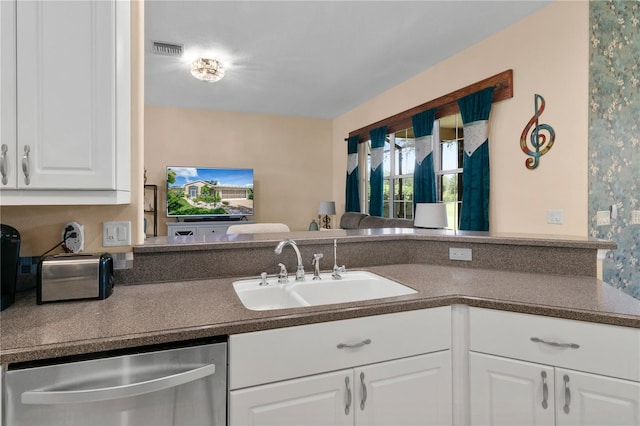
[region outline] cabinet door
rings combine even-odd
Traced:
[[[17,169],[16,164],[17,157],[16,122],[16,56],[15,11],[16,1],[0,1],[0,148],[0,188],[16,188]]]
[[[229,425],[234,426],[260,425],[267,426],[300,426],[315,425],[319,426],[346,425],[353,426],[354,399],[353,394],[353,370],[344,370],[336,372],[312,376],[243,389],[231,391],[229,405]]]
[[[635,426],[640,425],[640,383],[557,368],[556,373],[556,391],[557,425],[562,426],[568,425],[585,426],[589,425],[596,426],[606,425],[611,426]]]
[[[116,118],[115,114],[116,90],[116,1],[18,1],[17,6],[17,129],[18,139],[17,154],[20,159],[17,186],[24,189],[116,189],[115,161],[116,157]],[[22,170],[28,170],[28,179]]]
[[[356,425],[386,425],[390,426],[411,425],[452,425],[451,355],[449,350],[436,353],[380,363],[355,369],[355,400],[354,405]]]
[[[553,390],[554,371],[552,367],[482,354],[470,352],[470,416],[472,425],[510,426],[533,425],[555,425]]]

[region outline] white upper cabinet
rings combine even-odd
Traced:
[[[130,3],[121,1],[84,1],[34,1],[2,2],[2,166],[1,205],[58,204],[111,204],[128,203],[130,198]]]

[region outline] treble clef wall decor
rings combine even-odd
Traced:
[[[553,128],[546,124],[539,124],[539,118],[544,110],[545,104],[544,98],[540,95],[534,94],[534,115],[529,121],[522,132],[520,140],[520,145],[523,152],[533,158],[527,158],[525,164],[528,169],[535,169],[539,164],[540,157],[548,152],[551,148],[555,140],[555,132]],[[531,131],[530,139],[533,150],[530,150],[526,141],[528,132]],[[541,131],[546,131],[550,134],[547,142],[547,135],[541,133]]]

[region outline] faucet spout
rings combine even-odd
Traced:
[[[291,246],[294,251],[296,255],[297,260],[296,281],[304,281],[304,268],[301,255],[296,243],[292,240],[283,240],[277,245],[274,251],[278,255],[282,253],[283,248],[287,245]]]

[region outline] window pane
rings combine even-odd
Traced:
[[[394,197],[394,217],[399,218],[406,218],[413,219],[413,178],[396,178],[394,181],[394,188],[395,192]]]
[[[383,210],[382,217],[389,217],[390,211],[389,213],[390,191],[390,182],[388,178],[383,179]]]
[[[409,134],[408,130],[404,130],[395,134],[395,166],[394,175],[402,175],[413,174],[415,163],[415,139]]]
[[[441,157],[440,166],[441,170],[452,170],[462,168],[463,154],[463,124],[460,114],[456,114],[439,119],[440,127],[440,139]]]
[[[445,174],[441,176],[441,189],[442,187],[441,200],[444,202],[455,202],[459,201],[458,175],[456,172],[451,174]]]
[[[387,140],[384,145],[384,150],[383,171],[383,176],[386,177],[390,176],[391,170],[391,147],[389,143],[389,139],[387,137]]]
[[[457,141],[441,141],[441,170],[452,170],[457,169],[463,167],[459,162],[458,147],[459,145]]]

